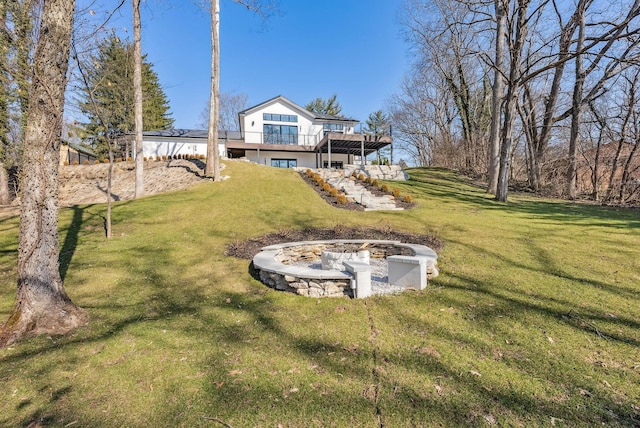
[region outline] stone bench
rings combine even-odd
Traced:
[[[343,264],[346,268],[348,272],[352,274],[354,278],[352,279],[351,286],[354,291],[354,298],[365,298],[371,296],[372,292],[371,279],[372,268],[368,263],[360,261],[343,261]]]
[[[387,257],[388,269],[388,281],[390,285],[406,288],[414,288],[420,290],[426,289],[427,281],[427,267],[430,259],[425,256],[409,256],[395,255]]]

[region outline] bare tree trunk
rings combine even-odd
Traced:
[[[592,103],[590,103],[591,109],[598,123],[599,128],[595,154],[591,177],[592,187],[592,200],[599,201],[600,197],[599,193],[600,169],[600,159],[602,143],[604,135],[606,124],[605,120],[598,113]]]
[[[503,79],[503,69],[505,42],[505,30],[506,12],[503,0],[495,0],[496,24],[496,42],[494,65],[494,80],[492,88],[492,109],[489,139],[490,153],[488,176],[489,180],[487,192],[495,195],[497,190],[498,180],[500,165],[500,125],[502,113]]]
[[[633,141],[633,146],[624,164],[618,197],[620,203],[624,203],[626,201],[625,194],[631,176],[630,172],[632,163],[634,159],[639,146],[638,137],[639,139],[639,128],[637,112],[637,87],[639,78],[637,74],[634,74],[629,83],[630,84],[627,104],[627,108],[632,112],[632,118],[629,122],[632,129],[631,141]]]
[[[32,48],[33,12],[36,5],[36,0],[25,0],[21,3],[14,3],[14,19],[16,47],[16,70],[15,80],[17,84],[18,92],[18,99],[20,107],[20,131],[24,134],[27,123],[27,112],[29,104],[31,64],[30,59],[30,53]]]
[[[509,178],[511,171],[512,145],[512,129],[516,114],[516,106],[521,75],[522,64],[521,59],[523,47],[528,30],[527,14],[530,0],[518,0],[518,4],[515,12],[517,16],[515,24],[516,25],[514,38],[510,44],[510,65],[509,76],[507,84],[507,91],[504,124],[502,128],[500,159],[500,169],[498,177],[498,184],[496,194],[496,199],[501,202],[507,202]]]
[[[9,130],[9,100],[10,96],[8,72],[9,50],[11,36],[8,30],[6,20],[8,11],[6,2],[2,1],[0,3],[0,205],[8,205],[10,201],[8,177],[4,162],[5,152],[9,142],[8,138]]]
[[[575,199],[577,191],[576,186],[576,181],[577,163],[576,159],[577,147],[579,136],[579,129],[581,122],[581,117],[583,90],[585,76],[583,66],[583,56],[582,52],[585,39],[585,34],[586,18],[585,20],[586,5],[584,2],[580,2],[577,7],[578,25],[578,38],[576,46],[575,71],[575,80],[572,101],[572,114],[569,149],[567,176],[567,194],[569,199]]]
[[[619,194],[619,199],[620,203],[624,203],[628,200],[626,196],[625,198],[625,193],[627,190],[631,175],[631,166],[640,145],[637,139],[625,163],[623,170],[622,177]]]
[[[11,199],[9,189],[9,180],[7,171],[4,162],[0,162],[0,205],[8,205],[11,203]]]
[[[144,166],[143,143],[142,133],[143,131],[143,104],[142,81],[142,65],[141,40],[140,0],[133,0],[133,19],[134,41],[134,74],[133,78],[134,88],[134,113],[135,135],[135,189],[134,198],[138,198],[144,195],[144,177],[143,170]]]
[[[111,216],[112,210],[112,183],[113,175],[114,155],[113,144],[111,138],[107,138],[108,148],[109,163],[107,179],[107,212],[105,222],[105,234],[107,239],[110,239],[112,236],[112,220]]]
[[[211,69],[210,115],[209,116],[206,165],[205,167],[205,175],[209,177],[213,177],[214,181],[220,181],[218,138],[219,106],[219,58],[220,54],[219,45],[219,0],[212,0],[211,5],[211,42],[212,46]]]
[[[59,271],[58,208],[58,180],[59,148],[62,129],[62,118],[75,0],[48,0],[43,6],[39,35],[34,56],[32,82],[25,139],[20,227],[18,254],[18,285],[16,305],[0,332],[0,346],[6,346],[28,335],[45,333],[50,334],[62,334],[70,331],[87,322],[86,313],[71,302],[64,289]]]
[[[609,202],[611,200],[614,189],[614,183],[616,174],[618,169],[618,165],[620,160],[620,155],[624,146],[624,137],[620,137],[613,162],[609,176],[605,198],[605,201]]]

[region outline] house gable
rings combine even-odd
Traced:
[[[243,111],[239,113],[240,128],[246,142],[260,144],[288,144],[309,146],[318,144],[326,132],[333,132],[353,134],[358,120],[321,114],[310,112],[282,95],[280,95]]]

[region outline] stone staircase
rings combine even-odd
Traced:
[[[391,195],[377,196],[372,193],[363,186],[357,183],[355,179],[351,177],[345,177],[338,174],[325,172],[324,177],[325,181],[335,188],[345,193],[346,197],[351,199],[365,207],[365,211],[382,210],[403,210],[403,208],[398,208],[395,203]]]

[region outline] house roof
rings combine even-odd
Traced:
[[[97,157],[96,153],[90,148],[82,144],[69,142],[70,141],[62,141],[64,142],[62,143],[67,145],[72,149],[79,153],[80,153],[93,157]]]
[[[238,115],[241,116],[252,113],[266,105],[279,101],[285,104],[304,115],[316,120],[350,122],[358,123],[359,121],[354,119],[343,117],[328,115],[309,111],[285,97],[281,95],[279,95],[268,100],[239,112]]]
[[[385,136],[374,136],[362,134],[353,134],[327,133],[315,148],[322,153],[329,153],[327,152],[342,154],[360,154],[363,149],[366,156],[393,143],[391,137]]]
[[[143,131],[143,136],[168,137],[198,138],[208,138],[208,130],[177,129],[168,129],[166,130]]]

